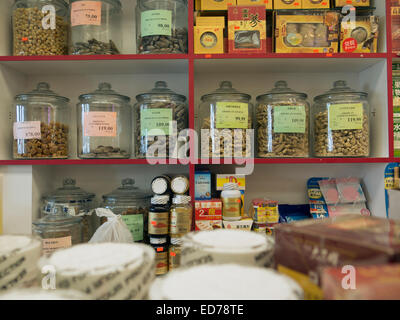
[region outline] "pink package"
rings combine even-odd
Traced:
[[[326,207],[328,207],[328,211],[329,217],[333,217],[338,216],[349,214],[360,214],[364,216],[369,216],[371,215],[365,204],[366,203],[357,203],[353,204],[348,204],[330,205]]]
[[[338,191],[336,187],[336,179],[328,179],[326,180],[321,180],[318,182],[323,196],[326,203],[327,204],[335,204],[339,203],[339,199],[340,200]]]
[[[366,202],[366,199],[364,194],[360,183],[360,179],[353,177],[349,178],[344,178],[336,179],[336,181],[337,189],[339,193],[340,203],[355,203]]]

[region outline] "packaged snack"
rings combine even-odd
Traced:
[[[269,224],[275,224],[279,222],[278,202],[278,201],[269,200],[267,201],[266,214],[266,222]]]
[[[379,21],[378,17],[374,16],[367,16],[365,17],[356,17],[355,23],[350,21],[341,23],[341,27],[340,48],[341,52],[370,53],[376,53],[378,45],[378,39]]]
[[[328,209],[321,191],[319,185],[319,181],[322,180],[326,180],[330,178],[310,178],[307,182],[307,191],[309,199],[310,208],[310,212],[313,218],[315,219],[319,219],[328,217]]]
[[[338,204],[333,206],[327,205],[328,209],[329,217],[333,217],[338,216],[350,214],[359,214],[366,216],[370,216],[371,214],[369,210],[367,208],[365,203],[356,203],[352,204]]]
[[[253,218],[254,222],[259,224],[263,224],[267,222],[267,204],[265,200],[261,199],[254,199],[253,201],[252,199],[252,204],[250,209],[251,217]]]
[[[340,199],[340,203],[355,203],[366,202],[366,199],[364,194],[360,183],[360,179],[353,177],[351,178],[344,178],[336,179],[337,191],[338,189]]]

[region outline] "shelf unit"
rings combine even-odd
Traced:
[[[124,11],[123,35],[124,45],[121,55],[83,56],[55,56],[17,57],[11,56],[9,21],[12,0],[5,0],[0,2],[0,38],[5,40],[0,44],[0,116],[2,122],[0,126],[0,172],[4,177],[3,195],[4,233],[29,233],[32,220],[38,217],[41,195],[59,186],[63,177],[70,175],[77,179],[78,185],[100,196],[118,186],[120,180],[127,176],[135,177],[140,187],[148,190],[151,179],[155,175],[165,173],[184,173],[190,176],[190,194],[194,196],[194,173],[196,169],[209,168],[212,172],[231,173],[236,168],[254,164],[254,173],[248,177],[247,203],[253,197],[266,196],[282,201],[306,202],[305,182],[308,177],[320,175],[337,176],[356,175],[363,178],[367,195],[373,214],[385,217],[383,189],[383,169],[386,163],[400,160],[394,157],[393,142],[392,62],[400,59],[392,51],[391,43],[390,0],[376,0],[377,15],[381,16],[380,53],[372,54],[347,53],[327,54],[241,54],[199,55],[193,53],[193,37],[194,1],[188,0],[189,54],[159,55],[145,55],[131,54],[136,51],[134,40],[135,27],[132,19],[136,0],[122,0]],[[146,159],[131,159],[79,160],[75,150],[68,160],[13,160],[10,149],[12,118],[11,103],[15,95],[32,89],[36,82],[44,80],[49,82],[53,90],[71,99],[71,106],[75,105],[79,94],[95,89],[100,81],[109,81],[116,90],[133,98],[138,94],[151,88],[155,81],[164,78],[173,90],[186,95],[188,99],[189,128],[196,129],[199,123],[198,108],[201,95],[213,91],[221,80],[232,80],[235,87],[255,97],[270,89],[276,80],[287,79],[291,88],[309,93],[310,99],[330,88],[334,80],[343,79],[356,89],[367,91],[370,95],[371,106],[375,109],[372,132],[372,154],[370,158],[237,159],[227,160],[200,159],[193,151],[190,164],[172,159],[160,159],[157,165],[150,165]],[[76,137],[72,136],[71,149],[76,150]],[[193,141],[190,150],[194,151]]]

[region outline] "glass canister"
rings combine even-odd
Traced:
[[[188,19],[188,13],[187,2],[183,0],[138,0],[136,11],[136,16],[137,52],[147,54],[164,54],[169,53],[182,54],[188,52],[188,31],[187,27]]]
[[[63,0],[15,0],[12,10],[13,49],[13,56],[54,55],[66,55],[68,52],[68,4]]]
[[[80,102],[77,104],[78,142],[78,156],[83,159],[92,158],[129,158],[131,154],[131,113],[130,98],[119,94],[111,89],[110,83],[100,83],[98,89],[91,93],[81,95],[79,98]]]
[[[133,240],[136,242],[147,242],[147,231],[148,215],[151,196],[142,192],[136,187],[134,185],[136,180],[128,178],[123,180],[122,181],[122,185],[111,193],[103,196],[103,207],[111,210],[116,215],[121,215],[123,220],[127,225],[132,234]]]
[[[71,40],[70,51],[71,54],[82,55],[97,55],[95,54],[107,55],[120,54],[122,46],[122,34],[121,30],[122,14],[122,6],[120,0],[70,0],[70,7]]]
[[[52,211],[47,213],[43,212],[44,216],[40,219],[34,222],[33,221],[32,233],[38,236],[42,239],[42,246],[43,254],[49,254],[58,249],[67,248],[83,242],[82,227],[82,217],[72,216],[61,207],[63,206],[54,206]]]
[[[43,197],[43,205],[42,210],[43,214],[53,214],[54,211],[59,210],[72,216],[77,216],[82,218],[82,222],[83,242],[88,242],[98,227],[99,225],[99,219],[96,214],[91,212],[95,207],[94,202],[95,194],[87,192],[76,186],[76,180],[71,178],[67,178],[63,180],[63,186]]]
[[[240,92],[232,87],[231,81],[222,81],[219,88],[213,92],[205,95],[201,97],[200,113],[201,121],[201,156],[206,158],[233,157],[242,158],[251,156],[252,152],[251,130],[247,129],[252,129],[252,111],[251,96]]]
[[[152,157],[167,157],[171,156],[175,153],[178,143],[174,137],[187,127],[186,97],[169,89],[165,81],[157,81],[154,88],[150,92],[141,94],[136,96],[137,102],[135,106],[135,115],[134,120],[136,132],[136,156],[139,158]]]
[[[42,82],[38,84],[36,89],[28,93],[17,95],[14,102],[14,108],[15,112],[14,116],[13,133],[14,140],[13,147],[13,155],[15,159],[33,159],[37,158],[60,159],[64,159],[68,158],[69,150],[69,132],[70,116],[69,99],[58,95],[51,90],[48,83]]]
[[[349,87],[345,81],[335,81],[334,88],[319,96],[315,97],[312,114],[313,148],[315,157],[368,157],[370,154],[370,107],[367,99],[369,94],[362,92],[357,92]]]
[[[286,81],[279,81],[275,83],[275,88],[263,95],[257,97],[256,115],[257,125],[257,139],[258,157],[262,158],[275,157],[309,157],[309,135],[310,107],[307,101],[307,94],[296,92],[289,88]]]

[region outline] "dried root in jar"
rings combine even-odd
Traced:
[[[169,53],[182,54],[188,52],[188,44],[187,35],[188,33],[186,28],[179,28],[181,29],[172,30],[172,36],[166,36],[159,35],[139,37],[139,53]]]

